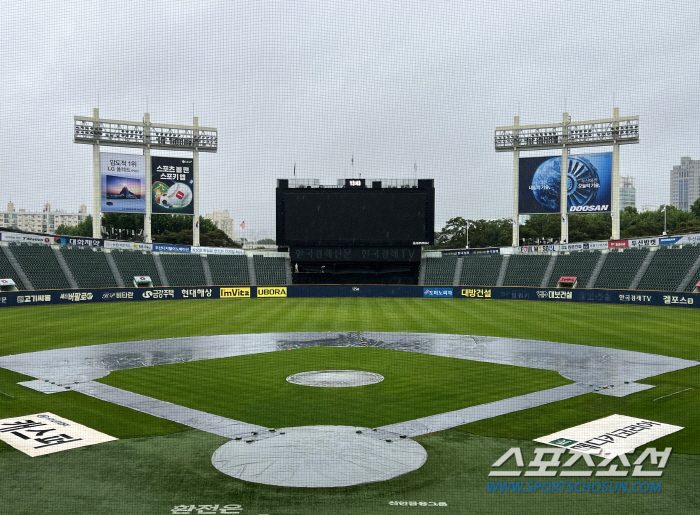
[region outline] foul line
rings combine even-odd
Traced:
[[[670,396],[687,391],[693,389],[691,388],[686,388],[686,389],[666,395],[665,395],[652,400],[654,401]]]

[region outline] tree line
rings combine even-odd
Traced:
[[[627,207],[621,212],[620,231],[622,239],[662,236],[664,229],[668,235],[700,232],[700,200],[698,198],[687,212],[671,206],[660,206],[656,211],[639,212],[635,207]],[[467,248],[504,247],[512,245],[512,235],[513,227],[511,219],[488,220],[467,220],[462,217],[449,219],[441,231],[435,233],[435,249],[450,248]],[[612,218],[610,213],[599,213],[595,214],[569,214],[569,243],[611,239],[612,230]],[[558,243],[561,233],[561,219],[559,214],[530,215],[526,222],[520,226],[520,245]]]
[[[185,215],[156,215],[151,218],[152,243],[165,243],[183,245],[193,245],[192,217]],[[139,242],[143,241],[144,214],[116,213],[104,213],[101,222],[103,236],[108,239],[125,240]],[[217,228],[212,220],[199,216],[200,245],[212,247],[242,247],[239,243],[235,242],[221,230]],[[55,230],[58,235],[64,235],[86,237],[92,237],[92,216],[88,215],[85,220],[73,227],[62,225]]]

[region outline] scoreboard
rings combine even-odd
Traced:
[[[276,192],[276,241],[278,245],[299,246],[330,246],[407,247],[434,244],[434,191],[433,180],[420,180],[412,187],[381,187],[380,181],[373,182],[371,187],[366,187],[364,179],[346,179],[342,187],[288,187],[288,180],[279,180]]]

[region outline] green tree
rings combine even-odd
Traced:
[[[62,235],[84,237],[93,237],[92,228],[92,216],[88,215],[84,220],[75,226],[72,227],[64,225],[59,225],[56,231],[56,235]]]

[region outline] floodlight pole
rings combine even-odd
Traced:
[[[513,168],[514,172],[513,187],[513,221],[512,244],[513,248],[519,246],[519,164],[519,150],[516,145],[513,152]],[[519,116],[514,116],[514,123],[513,132],[514,138],[518,138],[519,133],[518,129],[519,123]]]
[[[152,243],[151,219],[152,211],[152,191],[150,186],[152,178],[151,155],[151,148],[168,150],[193,152],[193,246],[199,246],[199,152],[218,152],[218,132],[216,128],[199,126],[197,117],[193,117],[193,126],[163,124],[151,124],[149,113],[145,113],[142,122],[103,119],[99,118],[99,108],[93,108],[93,117],[74,116],[74,142],[93,145],[93,238],[101,238],[101,202],[102,198],[100,160],[100,145],[108,146],[136,148],[142,149],[144,155],[146,178],[144,190],[146,204],[144,218],[144,242]]]
[[[496,152],[510,151],[514,154],[513,167],[513,233],[512,246],[519,246],[519,151],[524,150],[558,150],[562,151],[560,186],[561,243],[568,243],[569,236],[568,223],[568,157],[570,148],[612,146],[611,195],[610,211],[612,215],[611,239],[620,239],[619,188],[619,145],[639,143],[639,116],[619,117],[619,108],[614,107],[613,118],[572,122],[567,112],[563,114],[562,123],[534,125],[520,125],[517,115],[512,126],[496,128],[494,140]]]
[[[560,210],[561,220],[560,243],[564,244],[568,243],[568,167],[568,157],[569,149],[565,142],[562,145],[562,152],[560,174]],[[570,119],[568,113],[564,112],[562,122],[562,129],[563,141],[567,141],[568,126]]]
[[[92,215],[93,219],[92,228],[93,238],[97,239],[101,238],[101,187],[100,164],[100,145],[97,141],[93,146],[93,211]],[[94,126],[96,131],[99,131],[99,108],[94,108],[93,111]]]
[[[150,186],[152,178],[151,152],[151,148],[149,143],[151,138],[150,113],[144,113],[144,132],[146,144],[143,151],[144,153],[145,164],[146,182],[149,186],[146,190],[146,202],[144,218],[144,243],[152,243],[152,230],[151,226],[152,206],[152,190]]]

